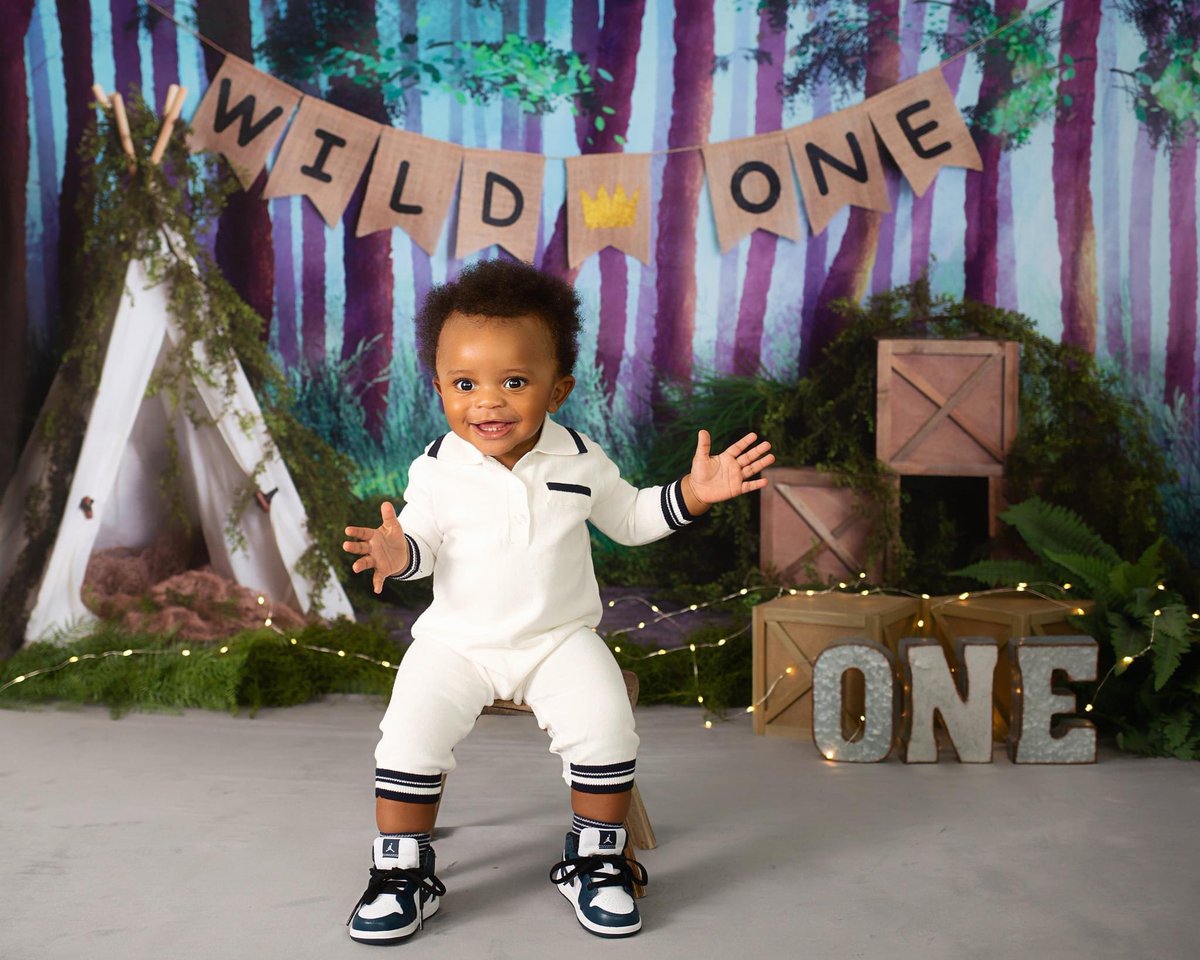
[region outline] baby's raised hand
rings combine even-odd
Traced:
[[[711,437],[707,430],[700,430],[689,479],[693,493],[703,504],[713,504],[765,487],[768,482],[764,479],[750,479],[776,460],[769,452],[771,444],[765,440],[750,448],[757,436],[753,431],[736,441],[715,457],[710,454]]]
[[[343,551],[360,556],[351,567],[355,573],[373,569],[373,590],[379,595],[387,578],[404,570],[409,565],[409,548],[393,505],[385,501],[381,506],[382,525],[377,528],[358,527],[350,526],[345,528],[345,534],[356,539],[343,542]]]

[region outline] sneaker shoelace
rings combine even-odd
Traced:
[[[419,927],[423,927],[423,914],[420,893],[423,892],[431,896],[443,896],[446,891],[444,884],[435,876],[425,877],[418,868],[396,868],[382,870],[372,866],[370,870],[370,879],[366,889],[352,910],[346,924],[350,923],[360,907],[375,900],[378,896],[384,893],[398,894],[410,892],[409,888],[415,886],[417,912]]]
[[[592,875],[586,887],[589,891],[608,886],[620,886],[630,891],[633,883],[644,886],[649,882],[647,872],[641,863],[618,854],[595,854],[561,860],[551,868],[549,875],[551,881],[557,884],[567,884],[584,875]]]

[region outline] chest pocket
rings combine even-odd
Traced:
[[[592,506],[592,491],[590,487],[580,484],[550,481],[546,483],[550,512],[555,526],[566,528],[585,523],[590,513]]]

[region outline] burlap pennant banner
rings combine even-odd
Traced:
[[[970,133],[960,114],[939,66],[916,76],[869,99],[865,105],[876,130],[917,196],[923,196],[942,166],[957,166],[975,170],[982,170],[982,162]]]
[[[571,157],[566,160],[567,184],[567,234],[569,267],[574,270],[588,257],[610,245],[648,264],[650,260],[651,223],[650,218],[650,155],[610,153]]]
[[[278,141],[302,96],[300,92],[234,56],[228,54],[191,120],[192,132],[187,140],[190,152],[206,150],[222,153],[226,158],[244,189],[249,189],[265,165],[270,152]]]
[[[721,252],[727,251],[757,228],[797,241],[801,234],[799,207],[786,138],[779,132],[707,145],[702,150]]]
[[[451,202],[458,183],[463,151],[459,146],[384,126],[377,146],[366,193],[356,230],[359,237],[384,229],[400,227],[428,254],[433,255]]]
[[[320,100],[305,97],[280,150],[264,192],[266,199],[300,194],[308,197],[330,227],[336,225],[362,175],[382,128],[380,124]]]
[[[838,210],[847,204],[885,212],[891,209],[884,180],[883,168],[869,115],[862,104],[785,131],[799,181],[810,226],[814,234],[821,233]]]
[[[532,263],[536,255],[537,229],[540,215],[545,159],[543,155],[518,152],[466,149],[464,153],[457,230],[455,257],[460,259],[486,246],[497,244],[519,259]]]

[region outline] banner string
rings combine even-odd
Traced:
[[[1059,4],[1063,0],[1049,0],[1035,9],[1029,10],[938,63],[937,67],[942,68],[958,59],[966,56],[983,46],[990,43],[1011,29]],[[147,6],[179,28],[190,34],[202,43],[225,56],[236,56],[191,26],[177,19],[174,14],[152,0],[147,0]],[[701,150],[710,144],[700,144],[673,147],[649,151],[637,151],[638,155],[657,156]],[[571,159],[565,156],[541,154],[547,160],[562,160]],[[754,136],[768,136],[775,131],[767,131]]]

